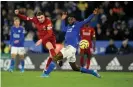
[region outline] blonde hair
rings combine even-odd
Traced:
[[[17,17],[14,17],[14,21],[19,20],[19,21],[21,20]]]

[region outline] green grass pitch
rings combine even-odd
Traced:
[[[48,78],[42,78],[38,76],[40,76],[42,72],[40,71],[27,71],[23,73],[21,73],[18,71],[14,71],[13,73],[2,71],[1,74],[1,87],[133,87],[133,72],[101,72],[100,73],[102,76],[102,78],[100,79],[88,74],[83,74],[79,72],[60,71],[56,71],[52,72],[50,77]]]

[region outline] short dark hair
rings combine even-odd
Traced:
[[[40,11],[36,13],[36,16],[44,15],[44,13]]]
[[[67,16],[75,18],[77,17],[73,14],[70,14]]]

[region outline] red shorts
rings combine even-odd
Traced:
[[[56,39],[54,38],[50,38],[44,41],[42,41],[44,47],[45,46],[46,48],[46,43],[49,42],[51,42],[54,48],[56,48]]]
[[[80,54],[87,54],[91,55],[92,53],[91,52],[91,48],[87,48],[89,49],[80,49]]]

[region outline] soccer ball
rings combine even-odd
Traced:
[[[87,49],[89,46],[89,42],[86,40],[81,40],[79,43],[79,47],[82,49]]]

